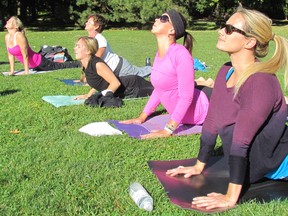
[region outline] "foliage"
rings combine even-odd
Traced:
[[[287,0],[257,0],[253,1],[247,0],[163,0],[95,0],[57,0],[59,1],[49,0],[44,1],[38,0],[4,0],[0,2],[0,20],[4,20],[13,15],[19,15],[26,25],[48,25],[52,26],[57,25],[83,26],[87,16],[93,13],[100,13],[108,20],[110,24],[117,27],[124,26],[135,26],[141,28],[146,26],[162,13],[169,9],[174,8],[181,12],[188,21],[188,24],[192,24],[191,20],[207,18],[215,20],[222,19],[231,14],[240,3],[245,7],[257,9],[265,13],[272,18],[279,19],[283,19],[287,18]]]

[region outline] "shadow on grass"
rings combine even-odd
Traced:
[[[9,64],[9,62],[0,62],[0,65],[5,64]]]
[[[7,90],[0,92],[0,96],[5,96],[13,94],[18,92],[21,90],[16,90],[18,89],[14,90]]]

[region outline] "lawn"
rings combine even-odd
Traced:
[[[78,78],[80,74],[80,69],[67,69],[60,71],[44,74],[25,76],[0,77],[0,100],[1,108],[0,117],[1,121],[0,128],[0,215],[7,215],[165,215],[202,215],[193,211],[181,209],[171,204],[160,183],[148,168],[147,161],[152,160],[172,160],[196,157],[199,147],[199,135],[150,140],[139,140],[131,139],[127,135],[117,136],[94,137],[78,132],[79,128],[89,123],[103,121],[110,119],[122,120],[138,116],[148,99],[125,101],[125,105],[121,108],[90,108],[83,105],[55,108],[40,98],[46,95],[76,95],[88,92],[88,87],[66,85],[58,80]],[[146,56],[153,59],[157,47],[154,36],[148,31],[128,30],[108,30],[104,32],[114,51],[127,59],[132,63],[139,66],[144,65]],[[223,63],[229,60],[227,55],[216,50],[217,30],[191,31],[196,40],[193,52],[193,56],[205,62],[209,67],[209,72],[196,72],[196,77],[202,76],[215,78],[217,71]],[[38,51],[42,45],[61,45],[67,48],[73,57],[73,47],[77,38],[86,34],[85,30],[40,32],[27,30],[27,36],[32,48]],[[238,206],[222,215],[288,215],[288,200],[262,204],[252,201]],[[128,186],[135,181],[142,183],[154,198],[154,209],[151,214],[137,208],[127,193]],[[0,32],[0,72],[8,71],[7,57],[4,39],[5,32]],[[288,30],[287,26],[274,27],[274,33],[288,36]],[[22,65],[17,63],[16,68],[21,69]],[[283,71],[279,75],[282,84]]]

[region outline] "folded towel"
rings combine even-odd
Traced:
[[[80,128],[79,131],[90,135],[93,136],[113,135],[122,135],[122,132],[114,128],[107,123],[109,122],[92,122],[94,123],[90,123]]]

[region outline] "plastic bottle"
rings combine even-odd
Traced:
[[[151,59],[150,58],[146,58],[145,65],[147,66],[151,66]]]
[[[152,198],[141,184],[137,182],[135,182],[131,184],[128,189],[130,197],[131,197],[138,207],[147,211],[152,211],[153,209],[153,200]]]

